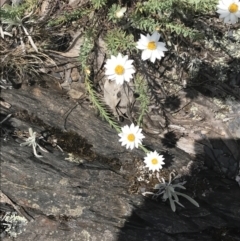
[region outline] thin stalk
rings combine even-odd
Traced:
[[[87,90],[90,96],[92,102],[100,112],[100,113],[105,120],[119,133],[121,132],[121,130],[117,123],[113,120],[112,119],[110,115],[109,115],[105,109],[103,104],[98,100],[96,92],[93,89],[91,84],[90,83],[89,77],[90,76],[86,75],[85,82]]]

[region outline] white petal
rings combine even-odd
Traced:
[[[109,59],[107,59],[106,64],[104,66],[105,68],[109,68],[111,65],[111,60]]]
[[[148,42],[149,42],[150,39],[151,41],[151,35],[149,34],[148,33],[146,37]]]
[[[227,11],[226,13],[220,14],[219,18],[224,18],[230,15]]]
[[[117,53],[119,54],[117,55],[116,60],[122,59],[122,57],[121,53]]]
[[[116,57],[112,55],[111,56],[111,63],[113,61],[117,61],[117,57]]]
[[[116,76],[117,75],[110,75],[106,76],[109,80],[115,80]]]
[[[149,37],[143,36],[145,35],[140,34],[141,38],[140,41],[147,42],[149,41]]]
[[[131,74],[131,75],[135,73],[136,72],[135,69],[131,68],[132,69],[127,69],[126,73]]]
[[[129,82],[130,80],[131,78],[132,80],[132,75],[130,74],[125,74],[124,77],[125,81]]]
[[[152,51],[151,51],[147,49],[143,51],[141,57],[143,61],[144,61],[150,58],[152,54]]]
[[[222,0],[221,3],[226,6],[228,6],[232,3],[234,2],[231,0]]]
[[[129,125],[128,127],[127,125],[122,128],[123,133],[127,133],[131,130],[129,130]]]
[[[166,44],[162,42],[158,42],[157,44],[157,48],[158,47],[162,48],[163,51],[167,51],[166,46],[165,48]]]
[[[134,124],[133,122],[130,126],[130,129],[131,131],[134,130]]]
[[[122,85],[124,81],[124,76],[122,75],[117,75],[115,81],[116,79],[116,83]]]
[[[156,58],[160,60],[162,56],[162,52],[160,51],[156,51],[158,50],[154,51],[154,53],[156,57]]]
[[[224,18],[224,23],[229,23],[230,21],[230,15],[228,15],[228,16]]]
[[[125,80],[126,82],[130,82],[131,78],[132,77],[126,76],[125,75]]]
[[[145,37],[144,39],[140,38],[142,39],[139,39],[137,43],[139,43],[145,45],[150,41],[149,39]]]
[[[154,63],[156,59],[156,54],[154,50],[151,55],[150,61],[153,63]]]
[[[134,148],[134,143],[131,143],[129,146],[131,150]]]
[[[146,44],[138,43],[136,47],[137,47],[137,48],[142,50],[147,49],[147,45]]]
[[[216,12],[220,14],[229,14],[229,11],[227,11],[222,9],[218,9]]]
[[[117,64],[117,62],[112,60],[108,60],[105,66],[105,68],[110,69],[115,69],[115,68]]]
[[[233,14],[230,15],[231,21],[231,23],[234,24],[237,22],[238,18]]]
[[[136,134],[138,132],[139,128],[139,126],[134,126],[134,124],[132,124],[131,126],[132,132],[133,130]]]
[[[115,73],[114,69],[108,69],[105,71],[105,75],[114,75]]]
[[[133,65],[131,64],[135,61],[130,59],[126,61],[125,66],[126,68]]]
[[[126,63],[128,59],[128,55],[126,55],[122,58],[125,60]]]
[[[152,35],[150,39],[152,41],[158,42],[157,41],[159,40],[160,36],[160,35],[156,30]]]
[[[118,59],[118,64],[120,65],[125,66],[125,64],[128,58],[128,56],[127,55],[123,57]]]

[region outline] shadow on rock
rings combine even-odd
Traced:
[[[230,147],[237,141],[233,140],[210,139],[207,145],[202,145],[202,152],[199,154],[199,143],[196,147],[197,154],[193,161],[199,164],[203,164],[196,169],[196,165],[191,171],[191,175],[182,177],[188,182],[185,184],[186,190],[176,190],[182,193],[187,194],[200,204],[200,208],[196,207],[189,202],[184,198],[180,197],[180,202],[186,207],[184,208],[178,205],[176,212],[172,212],[168,199],[166,202],[151,200],[150,196],[145,198],[138,197],[132,197],[132,216],[127,219],[124,226],[119,233],[117,241],[131,240],[154,241],[160,240],[173,241],[185,241],[220,240],[225,241],[240,240],[238,231],[240,220],[240,188],[235,179],[239,171],[239,166],[240,154],[239,150],[234,150],[233,154]]]

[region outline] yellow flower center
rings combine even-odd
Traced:
[[[152,41],[148,43],[147,48],[150,50],[155,50],[157,47],[155,41]]]
[[[228,9],[230,13],[236,13],[238,10],[238,5],[234,3],[232,3],[229,7]]]
[[[129,134],[127,137],[128,141],[133,142],[135,139],[135,135],[133,134]]]
[[[152,164],[154,165],[158,164],[158,160],[155,158],[151,160]]]
[[[118,75],[122,75],[123,74],[125,70],[123,66],[119,65],[118,64],[115,68],[115,73]]]

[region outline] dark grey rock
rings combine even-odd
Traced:
[[[1,139],[1,190],[19,208],[19,212],[29,220],[28,224],[16,240],[21,241],[43,240],[54,241],[79,240],[83,241],[92,240],[119,241],[124,240],[135,241],[156,241],[160,240],[171,241],[212,240],[212,230],[218,232],[224,226],[233,237],[237,237],[235,230],[239,228],[240,218],[240,188],[236,182],[207,169],[195,173],[189,178],[186,194],[192,197],[195,192],[195,199],[201,207],[196,207],[182,197],[180,201],[186,208],[177,207],[177,211],[173,213],[168,202],[164,203],[154,201],[139,195],[129,193],[129,178],[132,174],[130,169],[123,174],[119,171],[124,162],[133,160],[135,158],[142,158],[143,153],[139,151],[127,152],[118,142],[118,138],[115,131],[110,129],[108,125],[83,106],[79,105],[67,119],[66,124],[67,130],[73,130],[80,136],[84,137],[92,146],[86,144],[86,148],[96,154],[81,163],[76,163],[65,160],[67,154],[53,147],[49,153],[43,153],[44,158],[36,158],[33,154],[31,147],[20,147],[21,140],[13,139],[10,134],[8,139]],[[46,124],[52,126],[64,129],[65,114],[74,104],[55,95],[51,90],[51,96],[48,90],[40,89],[25,90],[21,89],[3,93],[3,98],[12,104],[11,112],[15,114],[15,118],[10,119],[3,127],[24,130],[31,127],[39,133],[45,129]],[[186,166],[191,162],[199,162],[188,154],[176,148],[167,149],[163,147],[160,140],[147,136],[146,141],[148,146],[166,151],[169,155],[166,161],[168,170],[177,169]],[[230,173],[230,179],[236,170],[235,161],[229,158],[220,163],[221,174]],[[221,147],[216,140],[210,140],[214,143],[218,143],[214,147],[215,152],[209,151],[209,157],[217,162],[216,157],[230,150]],[[28,117],[20,121],[19,113],[23,114],[22,109],[28,110]],[[111,162],[111,158],[118,159],[115,168]],[[36,119],[31,113],[35,113],[44,123]],[[233,165],[233,169],[227,167],[229,163]],[[12,240],[5,236],[4,240]],[[227,173],[222,168],[228,168]],[[197,179],[196,186],[193,185]]]

